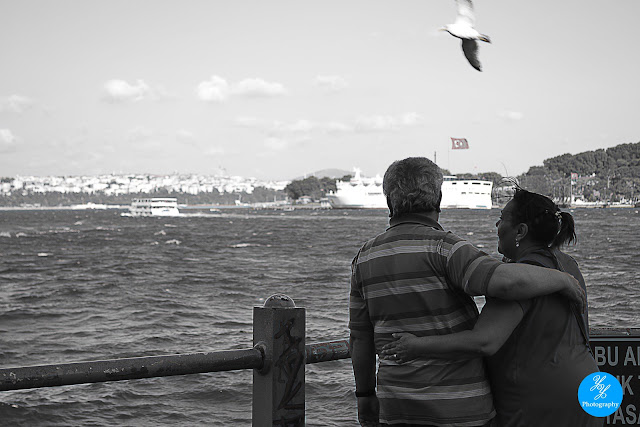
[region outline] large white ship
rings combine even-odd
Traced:
[[[332,208],[388,208],[382,188],[382,177],[366,178],[361,177],[360,170],[356,168],[354,177],[347,181],[336,180],[337,191],[328,193],[327,197]],[[491,181],[464,179],[459,179],[454,176],[445,176],[442,186],[443,197],[441,203],[441,208],[445,209],[456,208],[479,209],[491,209],[492,205],[491,196],[493,183]]]
[[[143,199],[133,199],[130,208],[129,216],[180,216],[176,198],[145,198]]]

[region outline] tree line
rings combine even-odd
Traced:
[[[575,155],[565,154],[544,160],[542,166],[532,166],[527,173],[518,177],[520,184],[525,188],[545,194],[558,199],[568,198],[570,193],[587,201],[603,201],[608,202],[635,201],[639,200],[640,182],[640,142],[617,145],[610,148],[584,152]],[[573,181],[571,175],[575,173]]]
[[[327,177],[318,178],[314,176],[310,176],[301,180],[294,180],[286,186],[284,190],[289,197],[294,200],[298,200],[303,196],[307,196],[314,200],[320,200],[332,191],[337,191],[336,179]],[[347,181],[351,179],[352,175],[345,175],[339,180]]]

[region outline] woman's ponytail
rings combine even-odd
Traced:
[[[565,244],[571,243],[576,241],[577,237],[575,231],[575,225],[573,217],[570,213],[557,211],[555,215],[559,216],[560,222],[560,227],[558,232],[551,245],[551,247],[559,247]]]

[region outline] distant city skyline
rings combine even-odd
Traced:
[[[184,175],[150,175],[138,174],[116,175],[105,174],[93,176],[89,175],[75,176],[23,176],[7,179],[3,179],[0,183],[0,196],[8,196],[14,194],[74,193],[102,193],[106,195],[116,195],[134,193],[152,193],[163,190],[171,192],[179,192],[191,194],[210,193],[215,190],[221,193],[232,193],[245,192],[251,194],[256,187],[279,191],[284,190],[289,181],[261,181],[254,178],[220,176]]]
[[[322,1],[195,0],[187,3],[175,0],[91,1],[0,0],[0,176],[30,175],[49,176],[143,173],[155,174],[188,173],[212,175],[223,167],[229,175],[286,181],[324,169],[361,170],[366,177],[383,173],[392,161],[409,156],[427,156],[452,173],[498,172],[503,175],[519,175],[548,158],[640,141],[640,83],[640,56],[636,52],[636,20],[640,13],[640,2],[633,0],[564,2],[511,0],[475,1],[478,31],[491,36],[492,44],[481,44],[479,55],[484,72],[475,71],[463,57],[459,40],[437,30],[455,19],[455,1],[384,0]],[[451,150],[451,137],[468,139],[469,150]]]

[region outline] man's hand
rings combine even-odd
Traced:
[[[374,395],[375,396],[357,397],[358,418],[359,422],[362,427],[379,427],[379,412],[380,410],[378,398]]]
[[[579,313],[584,313],[587,306],[587,298],[585,290],[581,286],[579,282],[574,277],[567,273],[563,273],[566,275],[566,285],[564,289],[560,292],[563,296],[567,297],[577,308]]]

